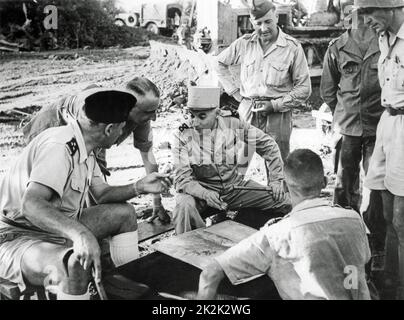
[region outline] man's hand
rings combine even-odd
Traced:
[[[102,274],[101,265],[101,250],[98,242],[94,235],[90,232],[80,233],[80,235],[76,238],[72,239],[73,241],[73,248],[74,252],[78,257],[80,263],[84,270],[88,270],[89,268],[94,267],[96,281],[101,280],[101,272]]]
[[[158,206],[154,206],[153,209],[153,214],[147,221],[148,223],[152,223],[157,217],[163,224],[167,224],[170,223],[171,219],[169,215],[167,213],[165,209],[162,205]]]
[[[271,182],[269,185],[272,189],[272,195],[273,199],[277,202],[281,202],[285,201],[286,196],[282,181],[273,181],[275,182]]]
[[[228,204],[223,201],[222,200],[217,192],[211,191],[207,191],[204,195],[203,199],[206,200],[207,203],[209,207],[220,210],[227,210],[228,206]]]
[[[271,101],[258,101],[260,102],[256,102],[256,104],[255,108],[253,108],[252,112],[258,113],[262,113],[266,115],[270,114],[275,112],[273,105]]]
[[[137,189],[139,193],[144,194],[159,194],[167,192],[170,188],[172,184],[169,174],[152,173],[144,178],[136,182],[136,189]]]

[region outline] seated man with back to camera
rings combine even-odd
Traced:
[[[198,299],[212,299],[216,297],[219,284],[227,276],[233,285],[244,283],[263,275],[269,276],[273,281],[282,299],[291,300],[364,300],[371,299],[365,276],[365,264],[370,260],[370,251],[364,223],[356,211],[330,206],[326,200],[320,198],[321,190],[327,185],[321,158],[310,150],[296,150],[285,161],[285,179],[291,196],[293,211],[278,223],[268,224],[255,234],[230,249],[215,259],[205,268],[200,277]]]

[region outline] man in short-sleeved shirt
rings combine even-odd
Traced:
[[[215,297],[218,285],[225,276],[235,285],[243,283],[263,275],[269,276],[273,281],[281,297],[287,300],[354,300],[371,299],[365,277],[365,264],[370,260],[370,251],[366,234],[366,228],[360,216],[354,211],[330,206],[324,199],[320,199],[321,190],[324,185],[323,166],[319,156],[308,150],[296,150],[287,158],[285,165],[285,179],[289,188],[294,209],[290,214],[277,223],[265,226],[258,232],[227,251],[213,261],[201,274],[198,297],[202,299],[211,299]],[[350,274],[355,274],[354,278],[349,278]]]
[[[311,94],[311,84],[308,66],[303,49],[297,40],[282,32],[277,25],[278,19],[275,5],[267,0],[254,0],[250,12],[251,20],[256,30],[252,35],[246,35],[237,40],[218,56],[217,73],[220,81],[226,92],[240,102],[239,111],[241,119],[252,124],[273,137],[280,147],[282,158],[285,159],[289,153],[292,128],[292,110],[297,108],[304,104]],[[241,64],[240,84],[236,83],[228,66]]]
[[[24,150],[0,184],[0,278],[17,284],[22,292],[28,285],[45,286],[51,284],[56,288],[58,299],[89,299],[88,286],[93,268],[98,282],[101,276],[100,251],[98,241],[110,237],[110,249],[112,261],[119,266],[138,258],[137,216],[133,206],[125,202],[142,193],[162,193],[170,183],[161,175],[155,173],[133,184],[120,187],[112,187],[105,183],[93,151],[99,148],[110,148],[121,134],[130,111],[136,103],[134,96],[127,92],[112,90],[96,91],[85,99],[82,117],[68,125],[49,129],[38,135]],[[98,205],[83,209],[85,199],[90,192]]]
[[[136,106],[132,110],[123,130],[116,144],[119,145],[133,133],[133,139],[134,147],[140,151],[145,168],[147,174],[158,172],[158,166],[152,149],[153,145],[153,138],[151,122],[156,120],[156,112],[159,106],[160,93],[158,89],[151,81],[146,78],[136,77],[126,85],[126,89],[136,96],[137,102]],[[83,103],[86,97],[98,91],[103,89],[97,85],[92,85],[79,94],[65,97],[48,107],[43,108],[23,129],[25,139],[29,142],[40,133],[49,128],[64,125],[77,119],[82,111]],[[169,222],[170,218],[163,207],[160,195],[155,195],[153,201],[154,208],[153,219],[158,216],[163,222]],[[105,150],[102,149],[96,152],[97,160],[104,174],[109,175],[107,168]]]

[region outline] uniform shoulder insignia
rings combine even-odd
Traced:
[[[242,39],[246,40],[250,40],[252,38],[253,34],[250,34],[248,33],[244,35],[243,34]]]
[[[183,123],[179,128],[179,130],[181,133],[185,131],[185,130],[190,128],[189,127],[187,124]]]
[[[76,138],[71,138],[73,139],[65,144],[67,145],[70,155],[73,156],[74,156],[78,150],[78,144]]]
[[[266,223],[266,227],[267,225],[268,227],[273,225],[283,220],[285,218],[273,218],[275,219],[271,219]]]
[[[330,47],[336,43],[339,39],[340,38],[334,38],[336,39],[332,39],[329,43],[328,47]]]

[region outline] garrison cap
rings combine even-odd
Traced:
[[[194,110],[207,110],[214,109],[220,106],[220,97],[221,91],[219,87],[208,87],[194,86],[190,86],[188,90],[188,101],[187,108]]]
[[[100,91],[93,93],[85,98],[84,108],[84,112],[87,118],[95,122],[107,124],[126,122],[131,110],[135,105],[137,101],[134,95],[124,91],[114,90],[107,90],[103,91]]]
[[[404,0],[355,0],[355,4],[354,7],[358,9],[375,8],[395,8],[404,7]]]
[[[250,16],[255,20],[259,19],[263,17],[270,11],[276,9],[276,6],[271,1],[267,0],[249,0],[248,2],[250,9]]]

